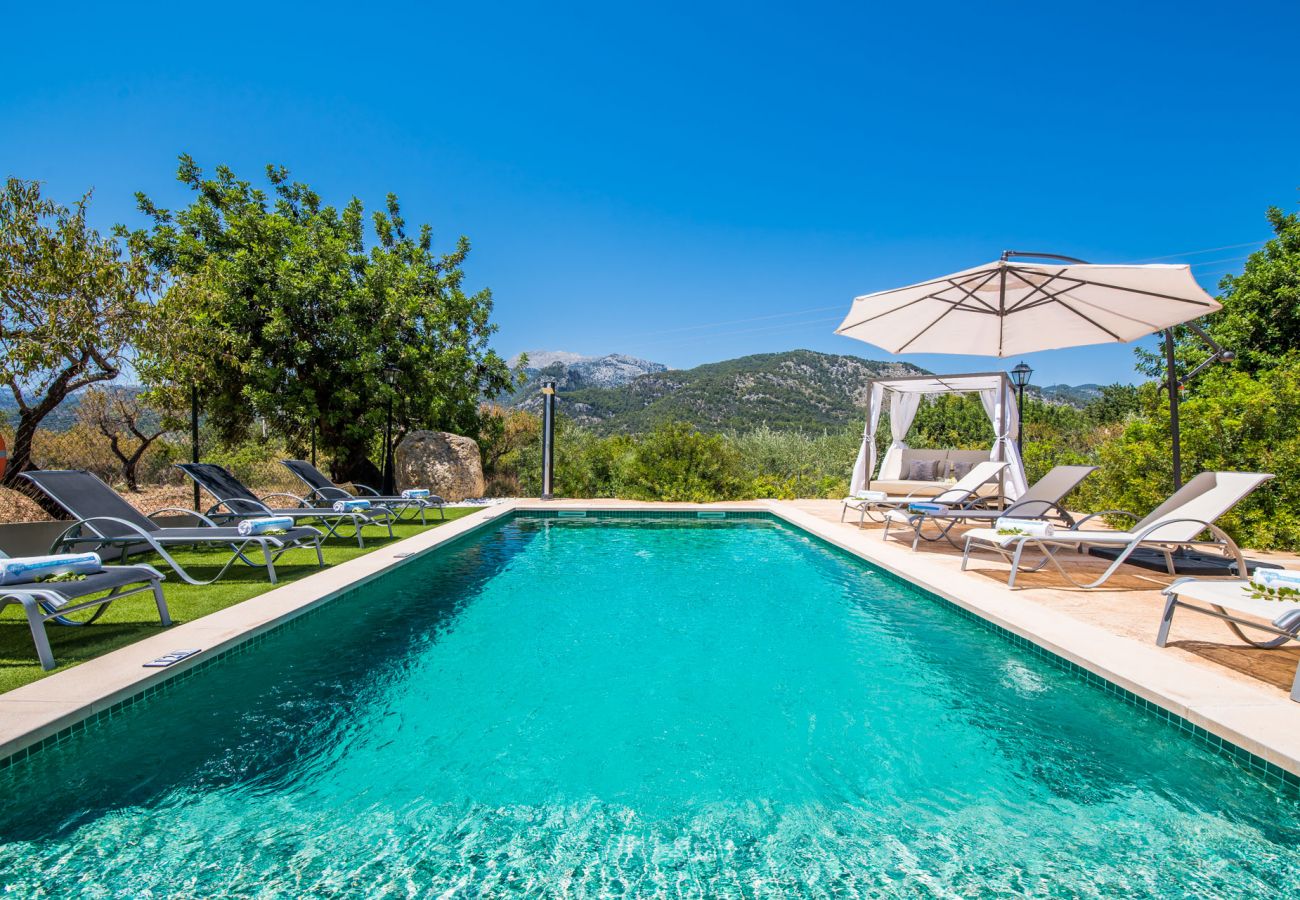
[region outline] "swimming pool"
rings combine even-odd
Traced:
[[[0,772],[0,883],[15,894],[104,895],[406,896],[455,890],[464,895],[795,896],[855,895],[1278,896],[1300,891],[1300,802],[1184,735],[959,615],[942,602],[776,520],[541,519],[518,516],[428,554],[160,693]]]

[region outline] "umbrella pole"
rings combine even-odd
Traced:
[[[1165,329],[1165,351],[1167,367],[1167,383],[1169,398],[1174,490],[1178,490],[1182,485],[1179,410],[1179,384],[1176,372],[1173,328]]]

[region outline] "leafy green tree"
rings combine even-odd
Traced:
[[[86,223],[89,192],[70,208],[43,196],[39,183],[10,177],[0,195],[0,374],[14,398],[18,413],[4,484],[18,487],[17,475],[33,467],[32,444],[39,424],[71,394],[90,385],[117,379],[127,359],[129,348],[150,316],[150,297],[158,282],[145,261],[126,253],[115,239],[106,239]]]
[[[1249,256],[1240,275],[1228,274],[1221,280],[1219,298],[1224,308],[1207,318],[1202,325],[1215,341],[1236,353],[1235,367],[1252,374],[1281,365],[1294,356],[1300,346],[1300,214],[1288,214],[1277,208],[1270,208],[1266,214],[1274,235],[1263,247]],[[1209,352],[1202,341],[1185,328],[1176,328],[1176,356],[1185,371],[1208,357]],[[1138,349],[1139,369],[1153,378],[1165,378],[1165,362],[1163,351],[1155,352]],[[1194,381],[1189,387],[1189,394],[1199,389]]]
[[[315,428],[321,448],[332,457],[334,480],[376,481],[380,473],[370,458],[379,448],[386,407],[393,405],[398,436],[411,427],[431,427],[476,434],[480,397],[496,395],[510,384],[508,368],[487,343],[493,333],[491,292],[465,293],[462,268],[470,247],[463,236],[449,254],[435,254],[429,225],[409,234],[395,195],[367,221],[362,203],[356,197],[340,208],[328,205],[306,185],[291,180],[285,168],[267,167],[270,194],[221,166],[208,178],[189,156],[182,156],[177,178],[196,194],[190,206],[172,213],[139,194],[140,209],[153,219],[153,228],[132,234],[132,239],[173,282],[162,305],[166,329],[140,368],[152,383],[174,391],[191,382],[201,385],[204,409],[231,441],[257,416],[297,447],[305,446]]]

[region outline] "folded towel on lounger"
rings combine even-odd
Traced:
[[[26,557],[0,558],[0,584],[7,585],[33,581],[46,577],[67,574],[86,575],[101,572],[104,567],[101,559],[97,553],[58,554]]]
[[[1051,537],[1055,531],[1052,524],[1043,520],[1025,519],[1009,517],[999,517],[995,523],[995,531],[1016,531],[1028,536],[1039,537]]]
[[[413,488],[403,490],[401,494],[403,499],[422,499],[430,496],[430,491],[427,489],[418,489]]]
[[[1251,579],[1255,584],[1263,587],[1300,589],[1300,571],[1277,569],[1257,568],[1252,574]]]
[[[349,500],[340,500],[335,502],[332,507],[334,511],[340,513],[355,512],[367,510],[371,507],[370,501],[363,499],[351,499]]]
[[[908,509],[914,513],[930,514],[947,512],[950,508],[947,504],[928,502],[915,502],[909,504]]]
[[[887,492],[875,490],[861,490],[854,493],[853,496],[845,499],[852,500],[877,501],[886,501],[889,497]]]
[[[236,527],[240,535],[247,537],[261,535],[271,531],[287,531],[293,527],[293,518],[286,516],[279,517],[264,517],[241,520]]]

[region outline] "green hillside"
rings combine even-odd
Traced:
[[[689,370],[671,370],[643,375],[624,385],[608,388],[583,388],[560,392],[561,413],[598,431],[638,433],[666,421],[687,421],[704,430],[744,430],[763,424],[782,430],[821,430],[860,420],[865,410],[867,385],[872,378],[923,373],[921,369],[908,364],[873,361],[851,356],[797,350],[755,355],[703,365]]]

